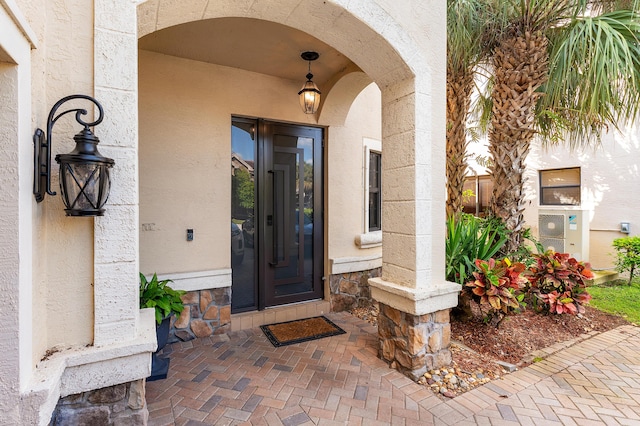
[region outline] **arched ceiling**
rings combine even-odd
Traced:
[[[320,55],[319,59],[311,63],[311,71],[314,76],[314,80],[322,90],[325,82],[333,83],[342,75],[355,71],[362,71],[351,60],[330,46],[302,31],[277,23],[249,18],[218,18],[190,22],[174,26],[148,34],[139,40],[139,49],[178,57],[236,68],[296,81],[303,85],[309,64],[301,58],[300,54],[305,51],[317,51]]]

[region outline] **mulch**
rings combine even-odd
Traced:
[[[455,317],[451,317],[451,340],[452,364],[446,369],[431,371],[419,382],[432,389],[437,394],[451,398],[489,381],[497,379],[511,372],[502,363],[510,364],[518,368],[523,368],[533,360],[531,353],[558,343],[582,337],[591,332],[604,332],[630,323],[622,317],[609,314],[586,305],[584,315],[573,316],[538,313],[531,309],[509,316],[503,320],[498,328],[485,322],[477,306],[472,303],[473,319],[468,321],[459,321]],[[350,311],[354,315],[372,324],[377,324],[378,307],[375,303],[370,306],[356,308]],[[448,383],[447,376],[455,376],[456,382],[465,384],[452,386]],[[444,380],[435,382],[432,377],[442,376]]]

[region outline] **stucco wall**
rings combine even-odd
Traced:
[[[4,226],[0,233],[0,251],[3,255],[0,259],[0,290],[5,294],[19,294],[19,271],[17,267],[19,260],[19,242],[18,237],[19,211],[17,202],[17,176],[10,172],[15,169],[15,163],[17,159],[15,143],[10,142],[18,134],[17,123],[17,108],[0,111],[0,146],[0,181],[3,187],[0,191],[0,212]],[[19,301],[18,297],[4,299],[0,305],[3,311],[7,313],[0,328],[2,332],[0,339],[2,346],[8,349],[8,360],[0,364],[0,373],[3,377],[3,389],[14,394],[19,389],[18,362],[19,356],[15,343],[19,338]],[[0,102],[7,105],[15,104],[18,95],[17,66],[0,60]],[[6,413],[9,418],[14,418],[16,410],[16,398],[0,400],[0,408]]]
[[[139,98],[140,104],[141,266],[143,272],[165,274],[227,268],[231,267],[229,222],[230,218],[230,121],[233,114],[293,122],[316,124],[311,117],[301,113],[297,98],[300,83],[215,65],[162,55],[146,51],[139,51],[140,67]],[[329,257],[359,255],[359,250],[354,243],[354,237],[363,232],[362,216],[363,200],[363,136],[380,139],[380,92],[373,84],[357,98],[344,126],[328,128],[327,156],[329,207],[326,215],[329,225]],[[194,241],[186,242],[186,228],[194,228]]]
[[[354,242],[355,237],[365,232],[364,216],[365,188],[364,168],[369,158],[365,158],[363,137],[381,141],[380,107],[381,101],[380,91],[375,84],[371,84],[358,95],[352,105],[343,126],[332,126],[329,130],[329,140],[327,149],[330,160],[328,167],[328,202],[329,208],[328,223],[329,259],[348,257],[369,256],[381,253],[381,248],[361,249]]]
[[[59,194],[54,197],[46,196],[44,201],[35,207],[31,225],[34,243],[33,286],[32,310],[33,314],[33,366],[37,363],[48,348],[90,344],[93,338],[93,267],[91,262],[93,249],[93,219],[66,218],[59,193],[58,172],[57,163],[52,163],[52,190]],[[17,4],[40,42],[31,54],[32,94],[32,117],[28,118],[33,128],[46,126],[46,121],[49,110],[60,98],[74,93],[93,94],[93,10],[82,0],[47,1],[41,0],[16,0]],[[56,123],[53,134],[53,156],[71,151],[75,145],[71,137],[80,129],[71,114]],[[100,136],[99,127],[95,133]]]
[[[32,266],[32,277],[28,285],[30,292],[30,299],[27,303],[31,306],[30,313],[33,323],[28,325],[30,338],[29,360],[28,364],[31,368],[37,363],[48,347],[46,322],[48,314],[47,303],[47,294],[45,282],[46,270],[45,254],[47,250],[46,244],[38,244],[46,239],[46,230],[42,219],[44,214],[43,210],[34,207],[30,223],[32,234],[31,251],[35,260]],[[32,132],[37,126],[44,126],[49,107],[42,101],[46,95],[46,80],[40,76],[45,75],[45,50],[40,48],[44,43],[39,43],[37,48],[31,50],[30,58],[31,94],[30,98],[23,97],[22,100],[29,102],[31,109],[31,117],[25,117]],[[39,41],[44,39],[46,22],[45,15],[46,6],[44,0],[16,0],[18,7],[27,23],[33,32],[34,38]],[[26,376],[30,375],[30,370],[23,368],[22,373]]]
[[[640,171],[638,163],[640,156],[640,131],[637,126],[626,129],[621,133],[611,131],[603,137],[601,146],[594,148],[583,148],[572,151],[568,147],[543,148],[538,144],[533,145],[527,161],[527,173],[528,181],[526,189],[528,203],[525,212],[525,220],[537,236],[538,232],[538,212],[540,208],[551,209],[563,209],[559,206],[539,206],[539,182],[538,171],[545,169],[581,167],[581,205],[576,208],[588,211],[589,245],[588,259],[594,268],[608,268],[614,266],[612,240],[628,235],[619,232],[621,222],[631,222],[631,236],[640,234],[640,198],[637,193],[640,183]]]
[[[274,119],[307,122],[311,120],[300,111],[297,101],[298,83],[238,70],[144,51],[139,52],[140,170],[141,206],[140,211],[141,232],[140,239],[141,270],[146,273],[174,273],[229,268],[230,263],[231,115],[236,114]],[[194,229],[194,241],[186,242],[186,228]]]
[[[45,213],[43,223],[46,228],[47,240],[45,275],[35,292],[42,292],[46,287],[48,313],[46,325],[47,335],[47,347],[90,344],[93,340],[93,263],[93,218],[71,218],[65,216],[63,203],[59,195],[58,168],[56,163],[52,170],[52,186],[58,194],[55,198],[47,196],[42,207]],[[45,102],[47,112],[62,97],[76,93],[93,95],[93,10],[80,0],[61,2],[46,2],[45,58],[46,96],[42,99],[34,99],[35,102]],[[71,114],[56,123],[53,132],[53,154],[70,152],[76,146],[72,138],[81,128]],[[85,103],[81,106],[92,112],[92,105]],[[46,126],[46,116],[37,126]],[[96,127],[96,134],[100,138],[100,128]]]

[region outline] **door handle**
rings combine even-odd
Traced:
[[[273,267],[277,267],[278,265],[278,229],[277,206],[276,187],[277,189],[277,174],[272,170],[267,171],[272,177],[272,208],[273,210],[272,215],[267,215],[267,225],[271,225],[272,229],[272,261],[268,263]]]

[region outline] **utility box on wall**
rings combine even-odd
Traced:
[[[588,212],[583,210],[567,209],[540,209],[538,214],[539,239],[545,250],[552,249],[557,252],[568,253],[578,261],[588,261],[589,249],[589,233]]]

